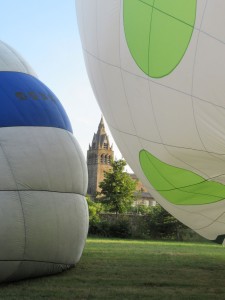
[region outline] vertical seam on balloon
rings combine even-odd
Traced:
[[[60,145],[63,150],[63,151],[65,154],[66,159],[68,168],[70,169],[70,179],[72,184],[71,186],[71,190],[73,190],[73,181],[72,177],[73,178],[72,174],[73,174],[71,166],[70,159],[69,159],[67,154],[66,147],[65,147],[63,142],[61,142],[61,133],[60,135],[58,130],[56,131],[54,131],[56,135],[57,136],[59,141],[60,141]],[[67,131],[66,131],[67,133],[69,132]]]
[[[58,241],[60,240],[59,237],[59,218],[60,218],[57,214],[58,212],[57,207],[58,206],[54,204],[56,203],[55,200],[56,196],[55,194],[51,194],[52,197],[54,202],[53,208],[54,210],[55,219],[56,229],[55,228],[57,236],[56,240]],[[59,255],[58,257],[59,251],[59,243],[57,243],[55,251],[55,257],[57,257],[58,259]],[[63,203],[64,201],[64,196],[63,194],[62,201]]]
[[[167,153],[168,151],[168,154],[172,156],[170,152],[165,145],[159,128],[158,123],[156,116],[156,115],[153,102],[153,98],[151,88],[151,83],[149,79],[148,82],[149,91],[150,99],[150,104],[152,108],[153,115],[156,127],[158,131],[159,137],[164,148]],[[169,180],[165,178],[165,179],[169,184],[173,185]],[[157,167],[154,166],[159,173],[161,174],[157,168]],[[156,189],[153,186],[154,190]],[[141,149],[145,149],[144,147]],[[149,160],[148,156],[147,159]],[[140,162],[140,159],[139,160]]]
[[[141,147],[142,148],[143,148],[142,141],[141,143],[141,138],[137,135],[137,131],[134,120],[133,119],[132,112],[128,99],[125,86],[123,71],[124,70],[120,67],[120,71],[122,82],[122,83],[124,94],[128,108],[129,112],[129,115],[133,126],[134,132],[135,130],[135,135]],[[121,25],[121,17],[124,25],[124,5],[123,5],[121,10],[122,12],[122,17],[120,13],[120,27]],[[120,65],[121,67],[121,48],[119,48],[120,50]],[[124,139],[124,144],[125,144],[127,149],[129,149],[129,148]],[[131,152],[129,150],[131,157],[133,156]],[[121,27],[120,28],[120,32],[122,32]],[[124,33],[124,30],[123,31]]]
[[[123,27],[121,25],[124,20],[123,16],[124,4],[123,0],[120,0],[120,6],[119,23],[119,51],[120,65],[119,67],[117,66],[112,65],[112,67],[118,68],[120,70],[122,81],[123,88],[126,99],[128,98],[127,97],[125,91],[124,81],[122,73],[123,72],[121,56],[121,40],[122,36],[121,33],[124,33],[124,30],[120,29]],[[123,141],[123,145],[125,145],[125,147],[130,154],[131,157],[133,157],[133,155],[129,148],[124,140]],[[134,123],[132,119],[132,117],[131,116],[132,123]],[[117,128],[116,130],[120,132]],[[127,99],[127,104],[128,104],[128,100]],[[135,132],[136,130],[134,126]],[[113,126],[109,126],[112,127],[113,129]],[[118,126],[117,127],[118,129]]]
[[[89,229],[89,221],[88,223],[89,217],[89,213],[87,201],[85,196],[83,200],[83,202],[86,219],[85,217],[86,222],[85,220],[86,229],[86,233],[85,235],[84,244],[83,246],[84,248],[87,242],[87,237]]]
[[[85,196],[84,195],[82,200],[81,198],[81,204],[82,202],[83,209],[85,213],[85,220],[84,218],[85,225],[86,227],[86,220],[89,220],[88,212],[87,203]],[[77,232],[78,240],[82,240],[83,244],[83,249],[84,247],[85,246],[87,237],[88,231],[89,228],[87,227],[85,231],[85,239],[82,239],[82,234],[80,230],[77,230]],[[79,203],[76,201],[74,201],[75,207],[76,210],[76,205]],[[82,254],[81,252],[80,255]],[[80,260],[80,257],[79,258]]]
[[[53,186],[51,181],[48,179],[51,179],[51,175],[50,177],[49,172],[47,167],[47,163],[45,157],[46,156],[42,153],[44,152],[42,151],[40,146],[39,145],[39,141],[36,136],[36,132],[38,131],[34,130],[32,133],[32,137],[35,138],[36,142],[36,146],[39,151],[40,154],[44,163],[44,167],[46,171],[47,176],[50,187]],[[52,130],[52,127],[49,127],[50,130]],[[49,188],[49,191],[51,191],[51,188]],[[35,128],[39,128],[41,127],[37,127]]]
[[[151,87],[151,79],[149,75],[147,79],[148,81],[148,87],[149,93],[150,105],[152,108],[153,116],[155,121],[156,129],[157,127],[159,137],[162,143],[165,150],[172,156],[172,155],[165,145],[164,144],[162,136],[159,128],[158,123],[156,116],[155,110],[154,108],[153,99]],[[151,17],[151,21],[152,23],[153,12],[154,8],[155,0],[154,0],[153,4]],[[149,40],[149,52],[150,51],[150,44],[151,38],[152,37],[150,36]],[[165,178],[165,179],[169,184],[173,185],[169,180]],[[158,172],[160,173],[158,169],[155,167]],[[142,145],[142,149],[146,149],[143,147]],[[150,34],[151,35],[151,29],[150,31]],[[148,57],[149,55],[150,52],[148,53]],[[154,190],[156,189],[153,186]],[[140,159],[139,157],[139,161],[140,163]],[[147,159],[149,160],[148,156]],[[151,22],[150,24],[151,27]]]
[[[23,206],[21,197],[20,192],[18,189],[18,186],[14,173],[10,162],[2,144],[0,142],[0,146],[2,149],[3,153],[11,171],[11,173],[17,188],[17,191],[15,191],[18,195],[18,196],[20,203],[23,217],[24,231],[24,243],[23,256],[23,260],[25,257],[26,247],[27,243],[27,239],[26,234],[27,230],[26,227],[25,214]],[[14,275],[19,269],[22,263],[22,261],[21,261],[17,268],[9,277],[10,278],[14,276]]]
[[[66,130],[68,137],[69,135],[69,138],[73,145],[75,149],[78,154],[79,158],[79,162],[81,166],[82,174],[82,179],[83,185],[82,189],[84,190],[84,187],[86,184],[84,180],[85,180],[84,171],[84,169],[82,163],[82,157],[80,156],[80,152],[78,148],[78,151],[75,143],[76,142],[74,142],[72,134],[67,131]],[[85,190],[84,192],[86,192]]]
[[[203,24],[204,17],[205,15],[208,2],[208,0],[206,0],[206,1],[203,14],[201,21],[200,27],[198,33],[197,41],[196,46],[194,59],[193,64],[192,74],[191,91],[192,107],[194,122],[197,133],[199,137],[199,139],[203,147],[208,154],[213,156],[214,155],[210,154],[205,145],[201,137],[199,129],[197,123],[195,107],[194,102],[194,97],[193,92],[194,86],[194,82],[195,68],[197,56],[199,42],[199,38],[201,33],[201,29]]]
[[[126,94],[126,90],[124,84],[124,80],[122,70],[121,71],[121,76],[123,83],[124,92],[127,102],[128,107],[130,114],[131,119],[136,133],[136,137],[139,141],[141,148],[144,149],[143,143],[142,142],[142,138],[137,135],[137,130],[135,126],[135,124],[132,117],[132,111],[129,104],[128,98]],[[155,120],[156,126],[158,130],[159,136],[162,142],[162,138],[160,134],[160,133],[156,120],[156,118],[153,106],[152,99],[151,91],[150,86],[150,82],[148,77],[148,80],[149,94],[151,101],[150,99],[151,105],[153,111],[153,115]],[[148,56],[148,60],[149,58],[150,45],[151,37],[151,26],[153,13],[155,0],[154,0],[152,13],[151,14],[150,28],[149,35],[149,41]],[[165,179],[168,183],[172,184],[166,178]],[[148,64],[148,71],[149,69],[149,62]],[[158,169],[154,166],[156,170]],[[158,171],[160,174],[159,170]]]
[[[70,181],[71,185],[70,187],[72,191],[73,189],[73,174],[69,158],[68,157],[67,150],[66,152],[66,147],[64,147],[64,143],[62,142],[61,141],[61,136],[58,131],[54,131],[56,135],[62,150],[63,150],[62,153],[64,153],[64,157],[66,158],[66,164],[67,166],[65,169],[67,169],[68,166],[69,171],[70,169]],[[67,189],[66,187],[67,183],[67,179],[66,181],[65,179],[64,188]]]
[[[149,36],[148,51],[148,76],[151,76],[149,75],[150,73],[150,56],[151,42],[151,38],[152,26],[153,18],[154,10],[155,0],[153,0],[152,10],[150,19],[149,30]]]
[[[75,229],[74,236],[73,235],[74,240],[79,241],[79,235],[80,231],[78,230],[78,226],[75,225]],[[78,201],[73,201],[73,203],[72,201],[75,212],[80,210],[77,209]],[[75,214],[74,215],[75,217]],[[77,222],[77,219],[76,220]]]
[[[105,83],[105,77],[103,75],[101,63],[101,60],[99,59],[100,55],[99,49],[98,32],[98,0],[97,0],[96,11],[96,25],[97,23],[96,29],[97,33],[96,31],[97,39],[97,58],[99,66],[99,68],[102,80],[104,87],[105,93],[108,94]],[[109,108],[110,108],[109,110],[113,120],[117,127],[118,127],[118,125],[115,118],[114,119],[114,114],[112,112],[111,104],[109,101]]]

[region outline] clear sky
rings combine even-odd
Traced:
[[[75,0],[0,0],[0,39],[16,49],[32,67],[41,81],[45,83],[56,95],[63,105],[71,121],[74,133],[85,155],[89,144],[92,140],[93,134],[97,129],[101,117],[101,113],[92,91],[86,72],[84,62],[76,18]],[[115,154],[117,158],[122,158],[110,134],[110,140],[114,145]]]

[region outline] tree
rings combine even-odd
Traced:
[[[131,206],[134,200],[134,194],[136,186],[136,182],[132,180],[130,176],[124,171],[124,167],[126,166],[126,162],[122,159],[112,162],[112,168],[109,172],[104,172],[104,180],[98,185],[101,189],[100,196],[103,196],[99,200],[101,201],[108,207],[109,211],[114,212],[117,214],[126,212]]]
[[[163,208],[159,205],[153,207],[149,213],[148,223],[151,237],[158,239],[168,238],[171,239],[175,239],[179,240],[183,238],[180,235],[180,231],[187,228],[187,227],[171,215]]]

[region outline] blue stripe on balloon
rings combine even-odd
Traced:
[[[40,126],[61,128],[72,132],[71,124],[63,107],[57,97],[53,94],[49,88],[36,78],[27,74],[16,72],[0,72],[0,127],[25,126]]]

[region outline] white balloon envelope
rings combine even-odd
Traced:
[[[9,281],[57,273],[72,267],[79,261],[86,240],[88,225],[88,212],[85,197],[87,186],[87,173],[85,160],[79,146],[72,133],[70,122],[62,106],[56,96],[40,81],[36,77],[29,65],[10,47],[0,41],[0,182],[0,282]]]
[[[115,140],[128,163],[160,204],[178,219],[204,237],[223,243],[225,235],[225,60],[225,1],[187,0],[76,0],[77,14],[87,71],[95,94]]]

